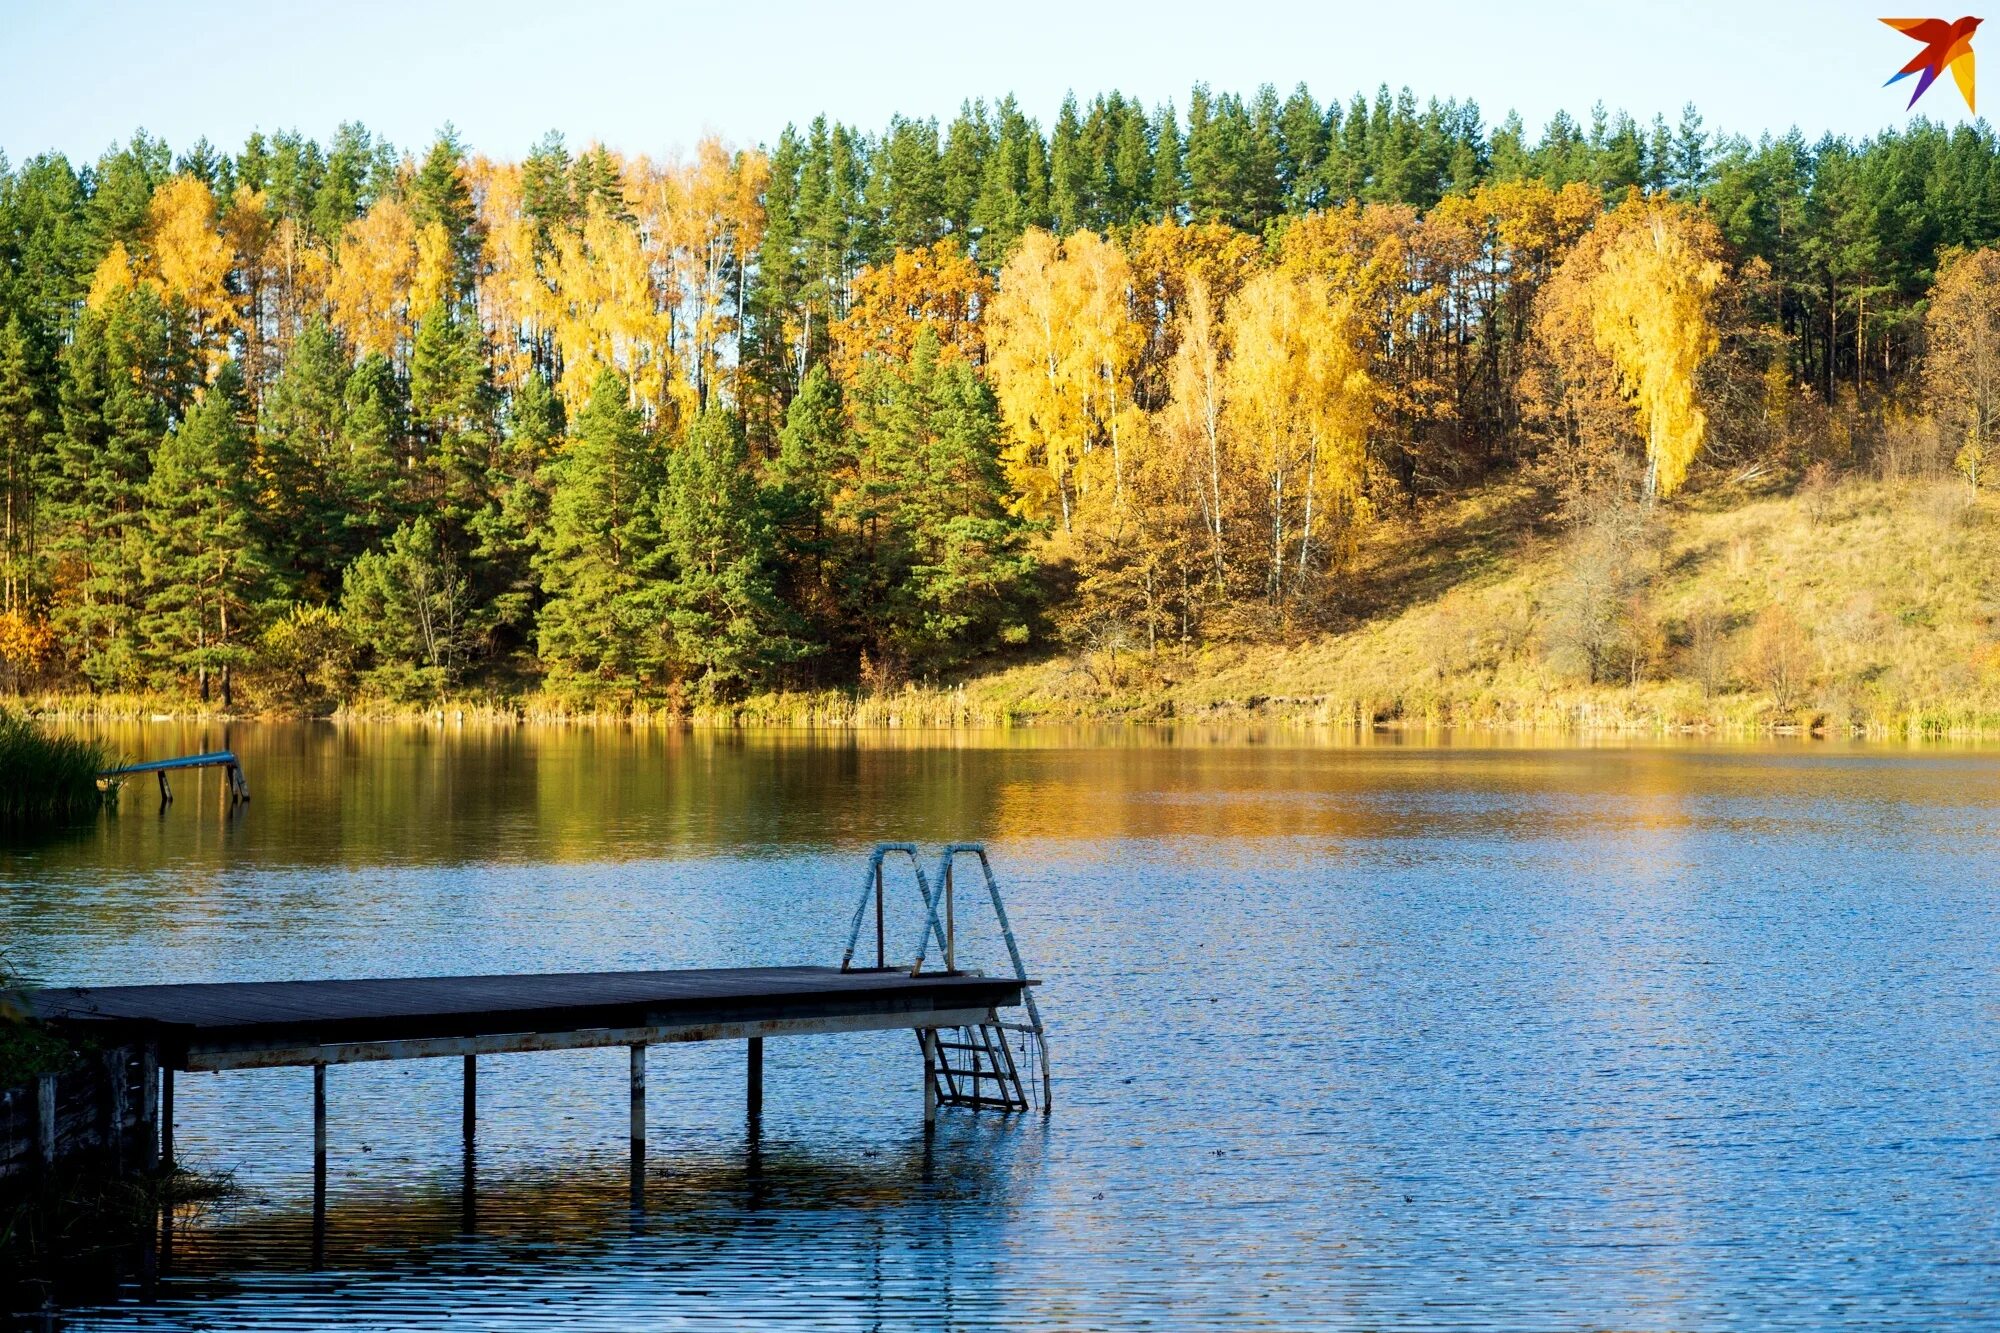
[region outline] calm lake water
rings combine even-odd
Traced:
[[[874,840],[988,840],[1050,1025],[1057,1098],[1051,1119],[946,1112],[927,1150],[915,1045],[905,1032],[771,1042],[762,1140],[745,1134],[740,1044],[653,1051],[648,1208],[628,1207],[624,1049],[485,1059],[475,1189],[464,1196],[455,1061],[335,1067],[326,1265],[311,1264],[311,1075],[300,1069],[182,1077],[178,1142],[197,1164],[234,1171],[243,1195],[182,1234],[159,1292],[73,1312],[74,1327],[1155,1329],[1773,1329],[1994,1327],[2000,1313],[2000,751],[1819,746],[1522,748],[1122,733],[802,739],[589,731],[233,726],[255,803],[225,818],[213,774],[162,815],[145,786],[91,830],[0,856],[6,954],[46,983],[85,983],[835,962]],[[135,759],[222,743],[222,729],[151,725],[112,733]]]

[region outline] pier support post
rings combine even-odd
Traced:
[[[314,1136],[314,1183],[312,1261],[315,1267],[323,1266],[325,1260],[327,1160],[326,1067],[324,1063],[313,1064]]]
[[[747,1040],[746,1071],[746,1105],[747,1117],[752,1123],[760,1122],[763,1106],[763,1080],[764,1042],[761,1037],[754,1037]]]
[[[646,1123],[646,1044],[635,1043],[630,1046],[630,1181],[633,1204],[638,1207],[643,1201]]]
[[[142,1167],[150,1173],[157,1167],[160,1143],[159,1134],[159,1077],[157,1048],[149,1044],[140,1048],[140,1103],[138,1136]]]
[[[175,1129],[175,1071],[170,1067],[162,1067],[160,1071],[160,1156],[163,1167],[169,1171],[173,1168],[175,1157],[174,1133]]]
[[[316,1194],[323,1194],[325,1185],[327,1153],[326,1064],[320,1063],[312,1065],[313,1075],[314,1173]]]
[[[36,1078],[36,1113],[35,1117],[39,1163],[44,1171],[53,1170],[57,1156],[57,1099],[56,1074],[44,1073]]]
[[[126,1122],[129,1112],[129,1087],[132,1053],[129,1048],[120,1047],[103,1054],[107,1095],[103,1109],[106,1123],[105,1144],[115,1174],[122,1175],[126,1168]]]
[[[933,1070],[934,1044],[938,1037],[934,1029],[921,1029],[919,1033],[924,1059],[924,1121],[927,1134],[935,1128],[938,1109],[938,1092]]]
[[[463,1056],[462,1083],[462,1137],[465,1148],[469,1151],[474,1144],[477,1113],[477,1057],[471,1053]]]

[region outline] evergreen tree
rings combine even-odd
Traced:
[[[703,697],[713,700],[733,698],[777,667],[803,656],[807,646],[795,636],[796,620],[777,594],[773,532],[748,466],[742,434],[728,413],[712,407],[699,416],[683,442],[669,454],[660,501],[661,549],[652,569],[665,575],[660,593],[675,666]]]
[[[43,581],[37,560],[36,529],[36,502],[48,463],[48,418],[30,359],[31,350],[18,315],[10,315],[0,334],[0,611],[20,611],[36,600]]]
[[[393,699],[443,698],[458,681],[471,656],[476,638],[475,611],[468,580],[454,552],[429,517],[418,517],[399,526],[382,548],[364,553],[344,571],[340,620],[355,644],[371,654],[375,665],[368,681]]]
[[[72,571],[56,600],[52,619],[78,670],[97,689],[114,689],[137,684],[140,666],[138,624],[145,533],[141,518],[155,451],[172,418],[163,385],[169,382],[169,319],[150,289],[141,286],[125,292],[102,311],[85,311],[64,354],[60,428],[47,503],[50,554]]]
[[[414,502],[407,493],[408,411],[404,386],[390,361],[378,352],[362,358],[347,374],[342,399],[337,452],[331,466],[331,493],[341,498],[338,547],[349,558],[380,543],[406,517]]]
[[[258,434],[260,469],[268,487],[260,508],[258,539],[282,567],[294,572],[302,593],[318,600],[332,597],[339,586],[340,568],[370,543],[351,539],[359,517],[358,497],[344,485],[344,395],[348,377],[345,353],[335,332],[315,316],[294,340],[284,366],[265,394]]]
[[[824,364],[809,371],[790,405],[770,472],[766,504],[772,520],[782,595],[804,621],[803,635],[819,652],[838,647],[848,636],[840,595],[842,563],[848,546],[829,521],[840,486],[851,473],[853,455],[841,385]]]
[[[1162,220],[1179,222],[1184,218],[1185,196],[1181,135],[1173,102],[1169,101],[1157,109],[1150,128],[1153,150],[1150,203],[1153,217]]]
[[[200,699],[209,700],[212,682],[218,682],[223,707],[234,705],[233,674],[250,660],[257,611],[269,597],[273,571],[256,538],[250,470],[253,446],[244,422],[241,373],[231,361],[225,364],[191,412],[160,444],[145,492],[146,543],[142,563],[148,594],[141,628],[147,657],[171,677],[195,677]]]
[[[935,335],[926,328],[905,364],[871,364],[861,389],[856,428],[857,482],[843,499],[843,524],[855,533],[856,553],[844,575],[844,609],[849,623],[863,630],[873,661],[923,674],[948,669],[1005,642],[1026,641],[1025,602],[1035,563],[1025,546],[1026,529],[1008,512],[998,458],[1001,421],[992,393],[963,360],[940,361]],[[824,430],[807,421],[801,435],[825,440]]]
[[[410,356],[410,406],[417,442],[418,483],[414,500],[433,508],[455,540],[485,501],[494,435],[494,403],[489,366],[476,316],[467,308],[442,303],[423,314]]]
[[[452,296],[469,295],[479,260],[481,242],[476,213],[466,179],[467,155],[454,127],[448,122],[432,145],[410,183],[408,205],[412,221],[420,227],[434,224],[442,228],[454,259]]]
[[[471,521],[473,565],[482,572],[486,609],[494,629],[506,636],[506,648],[530,647],[537,591],[533,563],[536,538],[548,522],[547,470],[563,438],[561,402],[541,375],[530,373],[509,404],[503,445],[488,479],[495,491]]]
[[[657,550],[656,497],[660,471],[657,455],[617,373],[607,369],[598,377],[566,448],[549,468],[552,484],[547,525],[533,563],[545,601],[539,619],[539,654],[553,686],[589,697],[607,693],[630,696],[655,678],[661,659],[658,606],[641,575]]]

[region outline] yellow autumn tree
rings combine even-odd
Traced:
[[[450,300],[457,282],[457,260],[449,234],[442,224],[432,220],[416,231],[416,254],[407,306],[413,319],[422,320],[433,308]]]
[[[535,352],[547,350],[543,338],[552,316],[551,292],[540,268],[534,225],[522,210],[522,170],[519,164],[498,162],[477,156],[468,167],[468,181],[479,211],[483,278],[477,289],[479,315],[484,326],[494,333],[495,383],[508,390],[518,388],[534,363]]]
[[[326,295],[334,323],[344,334],[350,347],[360,353],[397,354],[419,312],[411,308],[410,298],[418,263],[417,230],[406,210],[395,199],[383,198],[344,229]]]
[[[1954,254],[1941,266],[1925,318],[1924,381],[1929,408],[1943,438],[1954,447],[1954,465],[1977,490],[2000,433],[2000,250],[1990,248]]]
[[[1174,351],[1168,374],[1169,400],[1158,414],[1157,434],[1186,490],[1193,493],[1203,528],[1210,576],[1218,592],[1227,586],[1230,492],[1234,469],[1224,438],[1225,336],[1206,280],[1198,275],[1186,279],[1174,332]]]
[[[149,254],[147,275],[154,280],[167,304],[183,322],[189,345],[210,372],[228,356],[228,340],[241,319],[228,283],[234,260],[231,245],[218,228],[215,201],[209,186],[194,175],[182,172],[156,189],[149,207],[147,235]]]
[[[770,164],[760,151],[733,150],[711,135],[698,143],[693,160],[659,165],[642,158],[624,168],[648,259],[659,275],[661,311],[669,321],[669,342],[678,354],[692,402],[703,403],[729,365],[727,352],[739,333],[750,264],[763,235],[762,197]]]
[[[849,311],[833,328],[830,362],[838,378],[854,383],[864,362],[871,359],[899,362],[907,359],[921,329],[929,329],[937,339],[940,363],[963,359],[978,364],[985,354],[981,317],[992,295],[993,283],[954,238],[946,237],[927,247],[897,252],[888,263],[863,269],[855,278]]]
[[[280,218],[271,229],[271,239],[264,249],[265,281],[276,341],[280,349],[289,348],[292,338],[303,328],[309,316],[325,309],[334,270],[331,254],[314,239],[309,228],[293,218]]]
[[[1624,396],[1635,412],[1646,449],[1646,496],[1669,495],[1681,485],[1703,440],[1708,422],[1697,392],[1696,372],[1719,344],[1711,307],[1723,275],[1713,225],[1682,206],[1636,198],[1622,207],[1644,211],[1606,250],[1590,289],[1591,326],[1596,345],[1614,364]]]
[[[111,245],[95,270],[86,298],[87,308],[99,312],[137,284],[136,271],[130,255],[122,240]]]
[[[244,369],[247,382],[262,383],[266,356],[265,342],[268,325],[269,266],[266,258],[275,233],[266,193],[238,186],[220,220],[220,229],[231,254],[231,263],[240,280],[241,298],[238,311],[244,338]]]
[[[580,231],[563,230],[554,237],[554,255],[548,260],[552,332],[561,366],[560,392],[572,411],[582,410],[600,373],[608,367],[627,381],[636,404],[652,413],[671,406],[677,380],[670,342],[671,320],[659,307],[652,269],[640,236],[632,225],[595,206]]]
[[[1279,602],[1319,568],[1333,547],[1328,535],[1362,512],[1368,435],[1374,394],[1353,296],[1335,293],[1320,276],[1281,270],[1262,273],[1247,282],[1229,307],[1229,342],[1233,352],[1225,376],[1225,420],[1261,476],[1267,530],[1265,594]]]
[[[1133,229],[1125,241],[1132,268],[1135,316],[1146,336],[1136,376],[1141,398],[1156,404],[1165,396],[1168,367],[1174,359],[1190,286],[1198,281],[1205,290],[1212,317],[1220,312],[1241,285],[1264,264],[1264,248],[1259,238],[1222,223],[1184,223],[1168,220]]]
[[[1062,242],[1038,228],[1026,231],[1001,273],[986,323],[989,376],[1011,437],[1002,461],[1028,512],[1058,516],[1065,531],[1073,527],[1079,502],[1086,500],[1122,501],[1123,451],[1137,437],[1139,420],[1131,376],[1145,337],[1131,315],[1131,271],[1123,253],[1093,233],[1080,232]]]

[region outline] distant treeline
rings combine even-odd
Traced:
[[[323,145],[295,133],[255,134],[233,156],[201,141],[178,153],[144,133],[82,167],[52,153],[0,168],[0,686],[234,695],[247,676],[262,699],[320,707],[361,690],[405,699],[538,688],[591,704],[737,696],[755,688],[931,678],[1012,645],[1117,641],[1150,646],[1283,631],[1335,606],[1353,535],[1370,516],[1529,463],[1578,494],[1621,483],[1665,496],[1704,458],[1854,456],[1887,431],[1979,479],[1994,408],[1953,374],[1913,373],[1991,323],[1991,264],[1964,266],[1951,329],[1925,314],[1947,257],[2000,240],[2000,152],[1989,129],[1918,122],[1868,140],[1718,137],[1690,106],[1675,123],[1559,116],[1534,137],[1512,116],[1489,130],[1476,104],[1389,93],[1321,107],[1307,92],[1219,95],[1197,86],[1183,109],[1109,95],[1065,103],[1046,130],[1009,99],[968,105],[951,124],[899,118],[877,134],[819,120],[760,151],[705,141],[685,160],[657,161],[546,138],[517,162],[474,156],[450,129],[411,154],[350,123]]]

